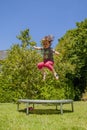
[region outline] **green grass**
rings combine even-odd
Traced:
[[[50,106],[38,104],[39,105],[35,105],[35,109],[32,111],[31,111],[29,115],[26,115],[25,110],[24,112],[25,104],[21,104],[20,106],[20,110],[18,113],[17,109],[17,105],[13,103],[0,103],[0,130],[87,130],[87,102],[79,101],[81,102],[74,102],[74,112],[71,112],[71,105],[69,104],[65,104],[63,105],[64,113],[65,114],[61,115],[59,110],[55,110],[55,106]]]

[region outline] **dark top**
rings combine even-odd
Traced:
[[[44,62],[49,61],[50,61],[54,62],[53,55],[53,54],[55,51],[50,47],[48,48],[44,49],[46,48],[41,48],[41,51],[43,55],[43,60]]]

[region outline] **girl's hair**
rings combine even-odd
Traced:
[[[41,41],[42,45],[44,41],[49,41],[50,43],[54,40],[54,36],[52,35],[47,35],[49,36],[45,36]]]

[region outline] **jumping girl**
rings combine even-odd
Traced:
[[[38,47],[34,46],[34,49],[41,50],[41,51],[43,55],[43,62],[38,63],[38,67],[40,71],[41,70],[43,75],[43,79],[44,81],[46,77],[46,73],[44,69],[45,67],[49,69],[53,74],[56,80],[60,79],[59,78],[59,77],[55,70],[53,66],[54,64],[53,54],[59,55],[59,52],[58,52],[51,48],[52,40],[53,42],[54,37],[50,35],[46,36],[41,40],[41,42],[43,47]]]

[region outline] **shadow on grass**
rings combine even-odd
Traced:
[[[29,110],[29,114],[40,114],[38,115],[45,114],[61,114],[60,110],[50,109],[35,109],[33,110]],[[63,110],[63,113],[71,113],[73,111],[69,110]],[[25,109],[19,110],[19,112],[27,113],[26,112],[26,107]]]

